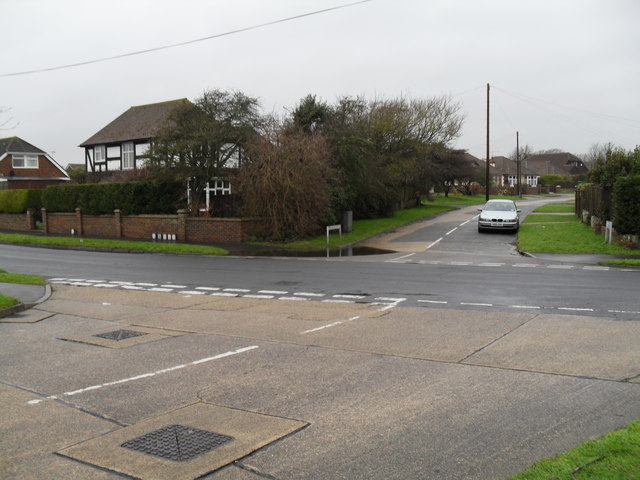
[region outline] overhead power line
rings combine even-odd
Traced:
[[[314,11],[294,16],[255,25],[187,41],[132,52],[106,57],[84,61],[76,63],[44,68],[18,72],[0,74],[0,78],[7,77],[27,75],[52,71],[72,68],[134,56],[141,55],[162,50],[179,47],[205,41],[258,29],[277,24],[291,21],[340,9],[351,7],[360,4],[370,2],[374,0],[361,0],[359,1],[328,8]]]

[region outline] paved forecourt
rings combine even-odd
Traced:
[[[119,473],[139,478],[188,478],[243,479],[276,478],[500,478],[518,472],[538,458],[553,454],[627,423],[640,412],[640,321],[592,317],[405,307],[392,302],[356,303],[286,300],[133,291],[54,285],[52,298],[20,316],[3,318],[0,324],[0,396],[8,413],[0,423],[1,478],[115,478]]]

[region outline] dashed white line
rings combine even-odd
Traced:
[[[444,301],[428,300],[418,300],[419,303],[439,304],[448,304],[448,301]]]
[[[454,228],[446,233],[445,236],[447,236],[454,232],[459,228],[457,227]]]
[[[303,292],[297,292],[292,294],[295,296],[314,297],[320,298],[318,297],[323,297],[326,295],[324,294],[317,293]]]
[[[523,263],[519,263],[517,264],[513,264],[512,267],[521,268],[535,268],[539,265],[535,264]]]
[[[295,297],[281,296],[283,297],[278,297],[279,300],[294,301],[308,301],[308,298],[300,297]]]
[[[610,269],[610,267],[602,266],[585,266],[584,265],[583,270],[600,271],[609,271]]]
[[[595,311],[594,309],[590,308],[585,308],[565,307],[557,307],[558,310],[569,311],[584,311],[591,312]]]
[[[540,306],[536,306],[518,305],[510,305],[511,308],[526,309],[539,309],[541,308]]]
[[[247,294],[242,296],[244,297],[242,298],[264,299],[273,299],[274,297],[273,295],[255,294]]]
[[[336,294],[332,296],[334,297],[332,298],[347,299],[362,299],[366,298],[366,297],[362,295],[350,294]]]
[[[261,290],[257,293],[263,294],[276,295],[285,295],[289,292],[285,291],[271,290]]]
[[[575,268],[571,265],[548,265],[547,268],[552,269],[566,269],[566,270]]]
[[[223,289],[224,292],[241,293],[248,293],[252,290],[249,289],[233,288],[227,288]]]
[[[184,285],[168,284],[166,285],[159,285],[163,288],[180,289],[188,288],[186,287],[188,286]]]
[[[500,267],[505,265],[505,263],[494,263],[487,262],[483,263],[480,263],[479,266],[488,267]]]
[[[215,291],[219,291],[220,289],[221,288],[211,287],[196,287],[196,290],[200,290],[212,292]]]
[[[206,293],[207,292],[192,290],[182,290],[184,291],[180,291],[177,293],[188,295],[205,295]]]
[[[483,303],[465,302],[460,302],[460,305],[473,306],[482,306],[489,307],[493,306],[493,304],[487,303]]]
[[[469,223],[471,220],[468,220],[466,221],[459,225],[461,226],[461,227]]]

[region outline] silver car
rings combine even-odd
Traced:
[[[480,213],[478,217],[478,232],[482,232],[490,230],[504,230],[518,232],[520,222],[519,215],[520,211],[512,200],[495,200],[489,200],[484,207],[478,210]]]

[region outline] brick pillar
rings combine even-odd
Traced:
[[[26,214],[26,218],[27,224],[26,226],[28,230],[35,230],[36,224],[35,213],[35,209],[31,208],[28,208]]]
[[[45,234],[48,234],[49,232],[48,218],[46,208],[41,208],[41,214],[42,218],[43,230]]]
[[[188,211],[184,209],[180,209],[177,213],[178,217],[178,236],[177,240],[183,242],[187,241],[187,223]]]
[[[82,212],[80,208],[76,208],[75,210],[76,218],[76,235],[82,236],[83,234],[83,223]]]
[[[122,227],[121,210],[117,209],[115,211],[114,209],[115,230],[115,234],[116,238],[121,238],[122,236]]]

